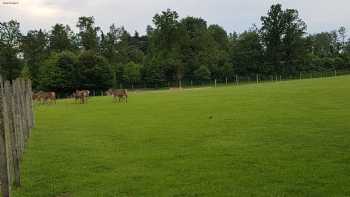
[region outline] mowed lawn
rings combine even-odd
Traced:
[[[33,131],[27,147],[22,165],[22,187],[13,193],[18,197],[96,197],[129,196],[272,196],[280,197],[299,196],[350,196],[350,76],[334,78],[289,81],[283,82],[178,91],[162,91],[131,93],[128,104],[114,104],[110,97],[92,97],[87,105],[74,104],[73,100],[60,100],[57,105],[43,106],[36,106],[36,127]]]

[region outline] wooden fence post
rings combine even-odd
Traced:
[[[34,126],[34,119],[32,95],[31,85],[32,85],[30,80],[18,79],[12,81],[12,84],[8,81],[3,82],[0,76],[0,184],[1,182],[0,191],[1,197],[9,197],[10,193],[11,185],[19,187],[21,183],[20,176],[20,164],[26,143],[30,135],[30,131]]]
[[[2,197],[10,197],[9,176],[8,162],[7,160],[8,158],[7,153],[6,138],[5,133],[4,108],[5,103],[4,100],[5,99],[2,79],[0,77],[0,175],[1,191]]]
[[[19,187],[21,185],[20,176],[20,172],[19,155],[17,143],[17,137],[15,131],[14,124],[15,124],[14,120],[13,111],[13,92],[11,86],[11,84],[7,81],[6,83],[5,81],[4,89],[6,93],[6,108],[5,110],[7,114],[7,116],[5,120],[7,123],[6,129],[9,136],[9,140],[10,144],[9,147],[11,150],[8,155],[10,156],[12,165],[10,165],[10,169],[12,173],[10,176],[10,182],[10,183],[16,185],[14,186]]]

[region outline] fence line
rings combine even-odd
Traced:
[[[153,83],[146,83],[142,81],[133,84],[123,83],[118,83],[118,86],[114,88],[124,88],[132,90],[162,89],[171,88],[190,88],[195,87],[210,86],[215,87],[215,83],[217,86],[228,85],[236,85],[254,83],[274,82],[288,80],[301,79],[299,80],[306,79],[316,78],[335,77],[345,75],[350,75],[350,70],[326,70],[328,71],[301,72],[297,72],[293,74],[272,74],[252,73],[248,75],[231,74],[230,76],[223,76],[216,78],[215,77],[207,80],[201,80],[187,79],[167,81],[160,81]]]
[[[0,185],[1,183],[0,191],[1,197],[9,197],[11,188],[13,186],[18,187],[21,185],[20,172],[20,164],[28,138],[29,138],[31,129],[34,127],[34,119],[32,97],[32,85],[30,80],[18,79],[11,82],[2,80],[0,76]]]

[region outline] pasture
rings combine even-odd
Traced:
[[[56,105],[46,105],[36,106],[36,127],[33,131],[22,164],[22,187],[14,191],[14,196],[21,197],[96,197],[129,196],[313,196],[350,196],[350,76],[333,78],[289,81],[284,82],[177,91],[162,91],[130,93],[128,104],[114,104],[111,97],[92,97],[86,105],[74,104],[73,100],[58,100]]]

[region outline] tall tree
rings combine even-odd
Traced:
[[[261,73],[268,73],[270,68],[263,67],[264,62],[263,61],[263,47],[260,40],[258,32],[255,30],[251,31],[247,31],[239,35],[238,39],[233,41],[236,43],[232,46],[231,53],[232,61],[235,66],[235,72],[240,75],[253,75]]]
[[[26,36],[24,36],[23,35],[21,48],[24,55],[24,58],[26,66],[33,81],[33,84],[35,88],[38,84],[38,80],[39,67],[48,56],[49,55],[48,46],[48,35],[44,31],[40,29],[41,30],[33,30],[28,32]]]
[[[73,33],[71,29],[68,25],[64,26],[63,24],[57,24],[53,26],[49,36],[49,47],[51,51],[58,52],[62,52],[66,50],[73,50],[77,48],[76,43],[76,37],[74,33]]]
[[[210,54],[210,43],[212,40],[207,30],[207,23],[204,19],[200,18],[190,17],[186,17],[180,21],[182,26],[185,32],[183,35],[184,43],[182,46],[182,52],[183,60],[185,68],[185,78],[190,79],[194,78],[194,71],[198,69],[201,65],[209,66],[205,58],[201,58],[201,56],[206,56],[203,54]]]
[[[80,45],[83,49],[97,51],[99,42],[98,35],[99,30],[100,32],[100,27],[96,27],[95,25],[95,21],[94,17],[88,17],[82,16],[84,17],[79,17],[78,24],[77,22],[77,26],[79,29],[79,33]]]
[[[74,53],[67,51],[59,53],[52,53],[42,64],[39,71],[39,88],[46,90],[56,90],[54,91],[69,93],[78,88],[80,88],[79,85],[80,76],[78,70],[78,57]]]
[[[283,74],[287,74],[294,71],[297,64],[297,60],[302,59],[300,51],[304,46],[302,42],[306,29],[306,24],[300,19],[299,14],[297,10],[291,9],[283,10],[281,4],[275,4],[277,5],[272,5],[266,16],[261,17],[262,24],[261,33],[266,50],[266,63],[274,69],[271,70],[275,73]]]
[[[347,39],[346,32],[347,32],[345,27],[343,26],[341,26],[338,30],[340,50],[342,54],[343,53],[346,45],[346,37]]]
[[[129,63],[125,65],[123,75],[124,80],[128,82],[128,83],[132,85],[132,88],[134,88],[134,84],[138,82],[141,78],[141,72],[142,66],[133,62],[129,62]]]
[[[208,54],[209,60],[209,68],[211,72],[212,77],[216,79],[222,79],[226,77],[227,77],[225,71],[224,73],[225,67],[228,67],[231,63],[230,64],[229,51],[229,40],[227,32],[220,26],[218,25],[211,25],[208,27],[208,31],[211,37],[212,43],[213,44],[209,46],[210,48],[210,53]]]
[[[19,58],[21,54],[20,53],[20,47],[22,35],[20,31],[20,24],[16,21],[12,20],[8,22],[0,22],[0,74],[4,78],[9,80],[14,79],[19,76],[22,68],[22,63]]]
[[[111,67],[108,62],[104,57],[98,55],[92,51],[90,50],[91,51],[86,51],[81,54],[78,59],[78,68],[79,68],[78,72],[80,77],[79,82],[80,82],[79,86],[80,88],[91,89],[99,90],[100,89],[107,89],[112,86],[112,81],[113,77]]]
[[[337,36],[335,31],[331,32],[324,32],[309,36],[312,41],[312,53],[317,56],[322,58],[327,57],[334,57],[338,55],[339,53],[338,49]]]
[[[101,40],[100,49],[101,53],[110,63],[114,63],[117,61],[118,51],[117,46],[121,36],[121,29],[116,27],[115,24],[112,24],[109,29],[109,33],[108,31],[106,35],[102,32],[101,36]]]
[[[150,31],[148,31],[150,40],[149,56],[148,60],[152,60],[153,63],[157,62],[161,69],[162,74],[159,76],[165,76],[166,80],[179,80],[183,77],[184,73],[184,66],[182,61],[181,52],[181,46],[183,42],[182,36],[183,30],[180,26],[177,12],[168,10],[154,16],[153,21],[155,28]],[[146,64],[147,67],[152,62],[148,62],[148,65]]]

